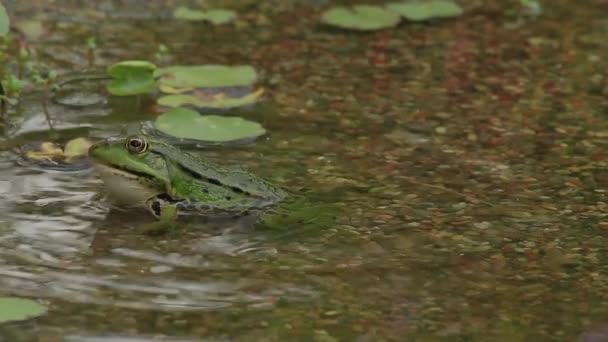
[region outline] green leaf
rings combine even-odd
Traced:
[[[174,17],[178,19],[192,21],[208,21],[216,25],[226,23],[232,20],[236,17],[236,13],[234,11],[223,9],[212,9],[207,11],[197,10],[192,9],[185,7],[177,7],[174,12]]]
[[[16,321],[20,321],[33,318],[47,313],[47,308],[37,302],[32,300],[14,297],[0,297],[0,323]]]
[[[200,10],[196,10],[181,6],[174,10],[173,14],[175,18],[185,20],[193,21],[197,21],[204,20],[205,18],[205,11]]]
[[[177,88],[199,88],[245,86],[251,85],[256,81],[257,77],[255,69],[250,66],[234,66],[212,65],[200,65],[196,66],[174,66],[157,69],[154,74],[155,77],[160,77],[159,81],[161,85]]]
[[[520,0],[520,2],[531,14],[536,15],[540,15],[542,12],[542,7],[539,1],[537,0]]]
[[[206,20],[209,21],[213,24],[217,25],[226,23],[230,21],[236,17],[236,13],[233,11],[221,9],[215,9],[207,11],[206,16]]]
[[[324,12],[321,17],[321,21],[326,24],[343,28],[361,30],[376,30],[395,26],[399,23],[400,19],[399,15],[388,11],[381,7],[362,5],[358,5],[351,8],[339,7],[332,8]]]
[[[161,97],[157,100],[157,103],[163,106],[172,107],[180,107],[186,105],[190,105],[201,108],[212,108],[225,109],[239,107],[254,103],[259,99],[263,92],[263,88],[259,90],[240,97],[229,97],[222,93],[211,96],[196,90],[193,94],[180,94],[168,95]]]
[[[201,115],[195,111],[183,108],[176,108],[159,116],[154,123],[155,128],[164,133],[179,138],[192,139],[204,141],[225,142],[257,137],[266,133],[265,129],[259,124],[239,117],[231,117],[212,115]]]
[[[63,155],[68,159],[74,158],[87,155],[89,147],[93,145],[93,141],[89,139],[80,137],[81,138],[76,138],[69,141],[65,144],[63,151]]]
[[[96,38],[94,37],[88,37],[86,40],[86,42],[87,48],[92,49],[92,50],[97,48]]]
[[[0,3],[0,36],[5,36],[8,34],[9,30],[10,20],[6,10],[4,6]]]
[[[136,61],[123,61],[110,66],[108,69],[108,74],[112,77],[112,81],[107,88],[110,93],[114,95],[123,96],[134,95],[146,93],[156,88],[156,83],[153,76],[153,73],[156,68],[155,64],[145,61]]]
[[[46,32],[42,24],[39,20],[19,20],[15,25],[19,31],[23,33],[29,41],[34,41],[39,39]]]
[[[430,1],[424,1],[396,3],[391,3],[387,5],[387,9],[402,16],[411,21],[422,21],[437,18],[442,18],[453,17],[461,15],[463,12],[462,8],[457,4],[449,0],[432,0]]]

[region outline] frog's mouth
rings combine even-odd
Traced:
[[[127,178],[131,178],[135,179],[142,178],[152,179],[153,177],[151,175],[144,173],[121,167],[117,165],[111,165],[104,162],[93,157],[91,159],[93,160],[95,168],[100,172],[111,172],[122,177]]]
[[[108,191],[113,198],[119,202],[125,204],[140,205],[144,203],[149,199],[157,195],[162,192],[150,185],[151,177],[146,174],[124,170],[116,167],[97,162],[95,162],[95,167],[98,174],[104,183]]]

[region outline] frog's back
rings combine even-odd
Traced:
[[[285,198],[287,194],[284,190],[244,170],[237,168],[227,168],[208,161],[204,161],[199,157],[181,150],[175,147],[160,141],[153,141],[151,145],[152,150],[165,155],[170,155],[175,162],[183,169],[191,174],[192,177],[202,182],[217,186],[222,186],[232,191],[245,194],[250,197],[258,198],[267,202],[277,202]]]

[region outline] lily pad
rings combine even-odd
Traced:
[[[266,130],[258,123],[238,117],[230,117],[214,115],[201,115],[197,112],[186,108],[176,108],[159,116],[154,123],[155,128],[161,132],[177,138],[217,142],[226,142],[258,137],[266,133]]]
[[[463,12],[462,8],[454,2],[449,0],[431,0],[429,1],[417,1],[413,2],[391,3],[386,6],[388,10],[398,14],[412,21],[422,21],[437,18],[445,18],[458,16],[462,14]]]
[[[321,17],[321,21],[326,24],[347,29],[364,30],[377,30],[396,26],[400,20],[400,15],[387,10],[382,7],[363,5],[356,5],[351,8],[343,7],[338,7],[332,8],[324,12]]]
[[[4,6],[0,3],[0,36],[5,36],[8,34],[9,30],[10,19]]]
[[[201,10],[196,10],[185,7],[177,7],[174,12],[174,17],[178,19],[192,21],[208,21],[215,25],[223,24],[231,21],[236,17],[236,13],[233,11],[225,9],[213,9],[205,11]]]
[[[47,308],[36,301],[22,298],[12,297],[0,297],[0,323],[19,321],[30,319],[46,314]]]
[[[174,66],[156,69],[153,76],[159,78],[159,82],[162,86],[166,86],[174,88],[211,88],[241,86],[247,86],[253,84],[257,78],[257,74],[254,68],[250,66],[235,66],[213,65],[200,65],[196,66]]]
[[[157,101],[159,105],[176,108],[189,105],[199,108],[209,108],[226,109],[240,107],[257,102],[265,90],[261,88],[256,91],[249,93],[243,96],[237,97],[230,96],[223,92],[217,93],[212,93],[204,91],[203,89],[197,90],[189,94],[177,94],[167,95],[159,98]]]
[[[107,72],[112,77],[112,81],[107,88],[110,93],[114,95],[123,96],[134,95],[146,93],[156,88],[156,83],[153,76],[153,73],[157,66],[149,62],[145,61],[133,60],[135,61],[125,61],[114,64],[109,67]]]

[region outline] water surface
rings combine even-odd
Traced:
[[[8,334],[18,330],[58,341],[67,336],[123,336],[248,341],[265,341],[542,340],[563,341],[608,336],[607,271],[608,243],[606,149],[608,145],[606,59],[607,5],[602,1],[545,1],[542,16],[527,16],[516,3],[507,1],[464,1],[465,16],[422,24],[402,23],[399,27],[377,33],[353,33],[319,26],[318,15],[328,2],[312,1],[267,2],[238,8],[243,14],[236,24],[221,27],[175,22],[168,16],[174,2],[106,1],[86,10],[69,1],[8,4],[17,20],[32,19],[43,22],[46,34],[32,44],[47,63],[62,74],[87,70],[85,39],[97,37],[96,68],[124,59],[153,59],[159,42],[171,51],[166,64],[250,64],[260,71],[268,96],[262,106],[240,114],[264,124],[271,136],[250,145],[204,149],[204,156],[242,166],[288,189],[313,189],[322,201],[340,208],[335,223],[315,232],[272,239],[264,232],[241,229],[235,221],[218,230],[190,230],[158,236],[145,236],[135,227],[150,220],[143,212],[135,215],[112,209],[93,170],[51,170],[26,163],[11,148],[0,152],[0,293],[40,298],[50,305],[49,315],[34,321],[0,328]],[[66,98],[88,104],[80,107],[51,104],[49,109],[59,136],[50,135],[38,94],[29,94],[13,114],[4,139],[32,141],[86,135],[98,138],[122,134],[129,124],[151,120],[156,116],[151,98],[108,99],[100,86]]]

